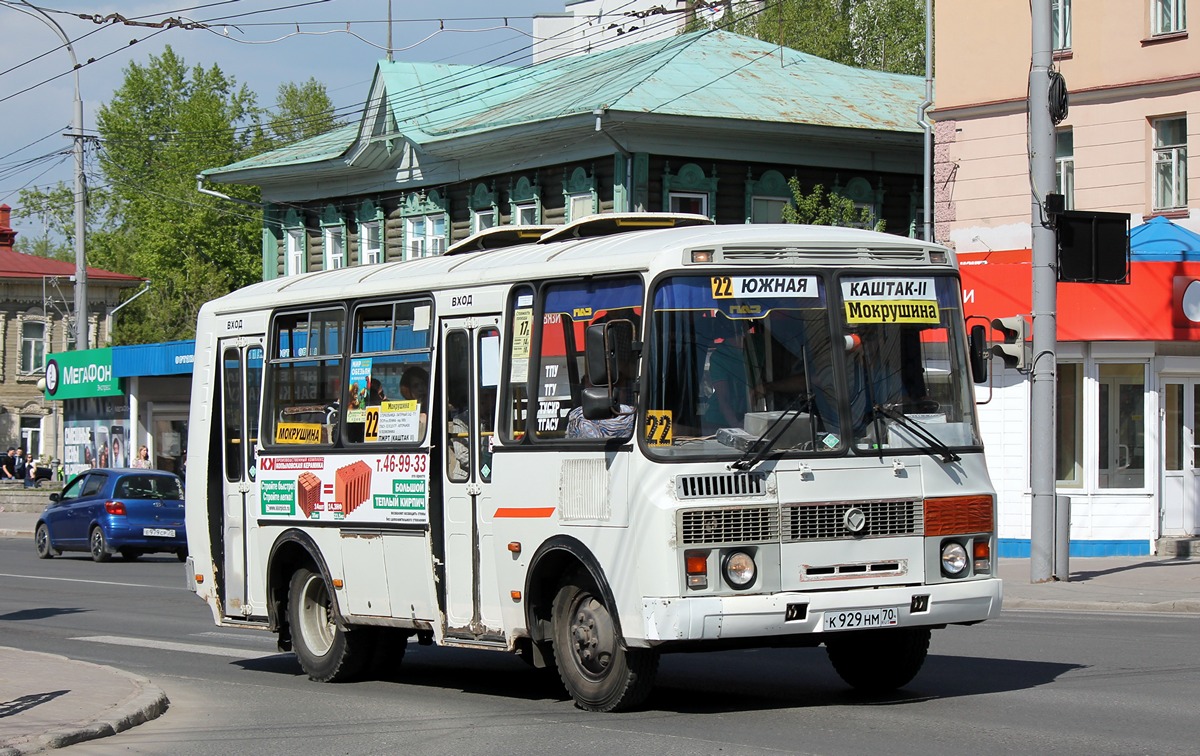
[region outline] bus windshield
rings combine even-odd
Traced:
[[[830,285],[823,276],[798,271],[754,276],[692,275],[664,278],[655,288],[648,340],[648,389],[646,399],[646,441],[651,454],[670,457],[723,456],[744,458],[784,453],[802,456],[850,453],[877,454],[885,450],[944,453],[947,448],[978,446],[972,395],[965,371],[966,357],[957,280],[950,276],[847,276]]]

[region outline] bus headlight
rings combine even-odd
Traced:
[[[952,541],[943,544],[941,555],[941,564],[943,573],[950,577],[956,577],[962,574],[966,568],[968,563],[966,550],[960,543]]]
[[[723,566],[723,572],[726,580],[734,589],[743,589],[754,583],[756,576],[756,566],[753,558],[744,551],[734,551],[726,555]]]

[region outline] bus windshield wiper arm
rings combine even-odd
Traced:
[[[938,456],[945,463],[960,461],[961,457],[953,451],[932,433],[917,422],[909,418],[902,412],[897,410],[890,406],[876,403],[873,408],[875,417],[881,416],[889,418],[929,445],[924,450],[932,456]]]
[[[806,392],[797,394],[781,414],[754,442],[749,445],[741,457],[730,465],[730,469],[745,471],[752,469],[773,449],[775,443],[780,439],[790,426],[800,415],[800,406],[809,407],[814,395]],[[769,443],[763,443],[770,437]]]

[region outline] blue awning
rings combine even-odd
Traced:
[[[1130,230],[1130,245],[1131,259],[1139,261],[1200,261],[1200,235],[1160,216]]]
[[[195,340],[186,340],[151,344],[112,347],[112,357],[113,373],[115,377],[129,377],[192,374],[195,345]]]

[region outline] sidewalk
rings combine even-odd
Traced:
[[[147,680],[113,668],[0,646],[0,756],[55,748],[110,735],[162,715],[169,703],[163,692]],[[1004,582],[1004,610],[1171,612],[1200,613],[1200,558],[1140,557],[1072,558],[1070,581],[1031,584],[1029,559],[1000,559],[998,571]],[[36,568],[32,537],[38,513],[0,511],[0,537],[27,539],[31,568]]]

